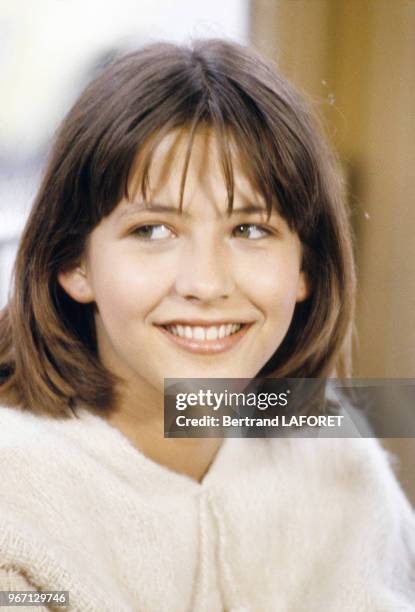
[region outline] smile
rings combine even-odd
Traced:
[[[220,353],[230,349],[240,341],[252,324],[250,323],[232,323],[227,324],[207,326],[191,325],[158,325],[157,328],[169,338],[174,343],[188,351],[201,354],[205,354]]]

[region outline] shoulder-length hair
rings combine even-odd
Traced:
[[[326,377],[334,374],[348,376],[350,363],[350,342],[355,286],[354,266],[348,220],[343,201],[342,183],[335,159],[307,105],[274,66],[243,46],[220,40],[196,40],[190,47],[164,43],[152,44],[115,60],[87,87],[64,120],[56,138],[42,182],[21,239],[17,255],[9,301],[0,318],[0,399],[30,411],[64,417],[76,401],[102,414],[114,408],[115,380],[98,359],[92,304],[78,304],[67,295],[57,282],[57,273],[78,264],[89,232],[128,194],[129,177],[138,152],[148,143],[140,189],[146,197],[151,159],[156,146],[166,134],[177,127],[189,127],[189,143],[180,196],[180,208],[194,132],[202,123],[214,130],[220,144],[223,172],[228,194],[228,208],[232,210],[234,177],[229,141],[229,134],[248,163],[254,180],[267,205],[269,214],[274,206],[298,234],[304,247],[304,267],[311,280],[311,297],[296,306],[291,326],[282,344],[258,375],[274,377]]]

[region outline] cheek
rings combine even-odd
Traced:
[[[120,251],[120,253],[107,254],[105,258],[97,258],[93,268],[94,272],[93,281],[95,297],[98,308],[102,315],[106,314],[119,318],[135,314],[144,313],[152,308],[165,294],[169,275],[163,272],[163,268],[155,257],[139,258],[135,257]]]
[[[281,311],[291,314],[295,306],[300,278],[300,272],[298,258],[294,253],[278,253],[271,256],[259,258],[243,269],[240,275],[241,282],[261,310],[266,311],[267,316],[281,315]]]

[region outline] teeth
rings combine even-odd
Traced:
[[[185,338],[200,340],[213,340],[227,336],[228,336],[238,331],[243,326],[240,324],[227,324],[227,325],[205,327],[197,326],[170,325],[166,326],[167,330],[174,335]]]
[[[218,329],[214,327],[211,327],[206,330],[206,339],[209,340],[213,339],[217,339],[219,334],[218,333]]]
[[[195,327],[193,331],[193,337],[196,339],[205,340],[206,338],[204,329],[201,327]],[[179,334],[180,336],[180,328],[178,328]]]

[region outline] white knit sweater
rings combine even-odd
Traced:
[[[85,410],[79,410],[79,419],[57,421],[8,408],[0,408],[0,590],[70,590],[70,611],[90,612],[407,612],[415,610],[415,517],[391,470],[387,455],[376,441],[369,439],[226,439],[201,484],[152,461],[136,450],[118,430]],[[40,610],[35,607],[11,609]]]

